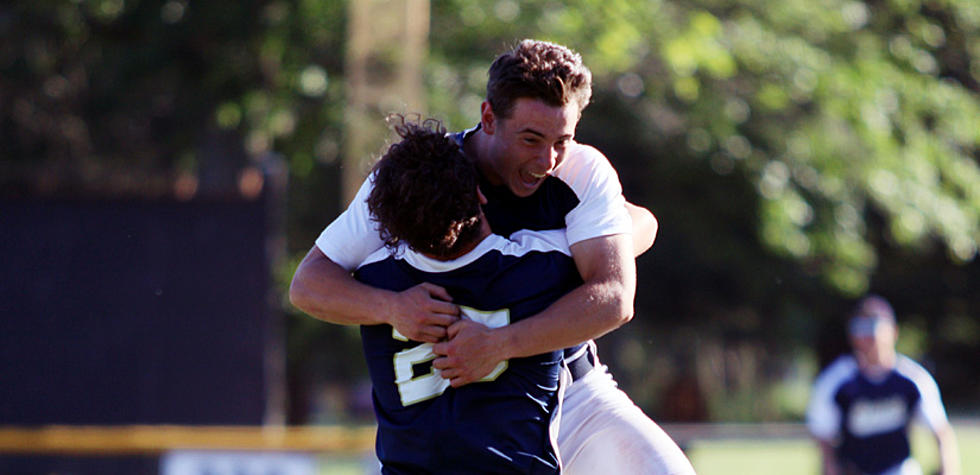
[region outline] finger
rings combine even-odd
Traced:
[[[433,345],[432,351],[437,355],[443,356],[443,357],[447,356],[449,351],[450,345],[448,342],[438,342]]]
[[[430,325],[423,328],[422,332],[427,338],[431,338],[431,340],[427,340],[427,342],[436,343],[443,339],[447,337],[447,328],[444,326],[434,325]]]
[[[460,308],[456,305],[451,303],[433,299],[430,303],[428,310],[434,313],[452,316],[454,321],[460,314]]]
[[[446,370],[440,370],[440,375],[443,379],[447,379],[451,381],[454,378],[460,378],[460,370],[451,368]]]
[[[447,338],[450,340],[454,339],[460,332],[464,325],[458,324],[452,324],[447,329]]]
[[[450,383],[453,388],[458,388],[463,386],[472,381],[467,380],[469,379],[459,376],[451,379],[450,378]]]
[[[447,357],[439,357],[434,359],[432,363],[433,368],[441,370],[446,370],[452,367],[451,366]]]
[[[424,343],[437,343],[443,340],[443,338],[432,335],[425,332],[420,332],[416,338],[409,338],[412,340]]]
[[[412,332],[402,332],[409,340],[427,343],[436,343],[444,340],[444,337],[438,337],[426,327],[421,327]]]
[[[442,300],[447,302],[451,302],[452,298],[446,289],[440,286],[426,282],[425,282],[420,285],[424,288],[429,292],[430,296],[435,297]]]
[[[426,323],[444,328],[449,326],[455,322],[459,319],[458,317],[444,314],[440,313],[434,313],[426,317]]]
[[[451,340],[457,336],[462,330],[472,323],[470,320],[461,319],[460,320],[447,327],[447,337]]]

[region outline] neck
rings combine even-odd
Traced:
[[[489,150],[490,144],[489,136],[485,133],[482,127],[464,140],[463,147],[464,155],[472,159],[480,172],[486,179],[489,183],[496,186],[502,184],[502,181],[497,178],[489,158],[491,154]]]
[[[458,251],[448,256],[438,256],[427,253],[421,253],[425,256],[436,260],[445,261],[449,261],[454,260],[466,255],[473,250],[492,233],[488,222],[485,217],[481,219],[480,231],[478,235],[468,243],[460,247]]]
[[[856,352],[856,358],[861,370],[869,374],[879,374],[895,367],[896,360],[896,354],[893,352],[880,352],[874,351],[869,353]]]

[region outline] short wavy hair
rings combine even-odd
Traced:
[[[480,231],[481,208],[477,190],[479,183],[475,164],[464,156],[455,142],[449,137],[440,122],[432,119],[412,121],[400,115],[391,115],[389,122],[402,139],[390,146],[373,168],[373,188],[367,200],[369,209],[379,224],[380,234],[386,246],[393,250],[403,241],[413,250],[440,258],[453,257],[466,245],[476,239]]]
[[[592,73],[583,63],[580,55],[567,47],[545,41],[524,39],[515,48],[497,57],[490,67],[487,88],[487,99],[494,113],[504,118],[509,118],[518,99],[523,98],[539,99],[551,106],[562,107],[574,101],[581,113],[590,102],[592,90]]]

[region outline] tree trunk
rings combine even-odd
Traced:
[[[426,52],[429,27],[429,0],[360,0],[349,2],[349,19],[346,64],[347,98],[342,180],[342,192],[345,203],[353,198],[375,159],[381,152],[389,135],[384,119],[388,113],[423,113],[424,102],[421,74]]]

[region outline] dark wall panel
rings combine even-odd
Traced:
[[[269,310],[267,303],[269,272],[266,257],[266,232],[262,201],[240,202],[29,201],[0,203],[0,371],[0,425],[169,423],[176,424],[261,424],[266,403],[263,359]]]

